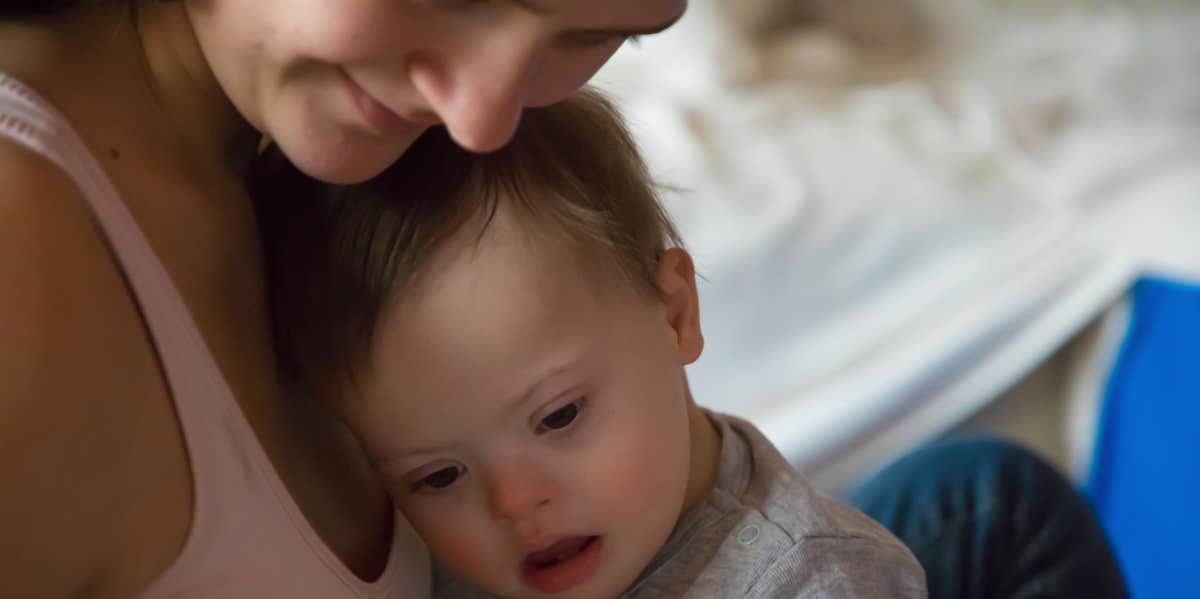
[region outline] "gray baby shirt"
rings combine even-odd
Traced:
[[[722,435],[721,462],[717,483],[710,495],[682,518],[667,542],[633,586],[622,595],[623,599],[677,598],[698,599],[731,598],[780,599],[803,598],[914,599],[927,597],[923,570],[909,549],[879,524],[852,507],[817,493],[752,424],[736,417],[707,412]]]

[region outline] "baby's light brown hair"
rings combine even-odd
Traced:
[[[328,399],[339,397],[369,354],[374,332],[384,311],[397,297],[413,289],[433,255],[448,240],[470,223],[481,223],[480,236],[502,200],[511,202],[514,213],[536,234],[556,239],[607,262],[615,280],[656,298],[658,261],[664,249],[680,244],[676,230],[660,204],[656,188],[628,130],[613,105],[598,92],[586,88],[572,97],[549,107],[527,109],[511,143],[497,152],[480,156],[457,147],[442,127],[424,133],[395,165],[367,183],[346,186],[321,183],[299,172],[278,152],[268,151],[251,167],[250,180],[263,232],[274,333],[281,367],[289,383]]]

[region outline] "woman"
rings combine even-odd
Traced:
[[[0,6],[0,167],[0,336],[0,470],[5,490],[0,506],[0,595],[16,597],[88,596],[423,597],[429,584],[425,556],[399,522],[394,527],[389,503],[351,436],[317,405],[302,405],[279,392],[268,338],[257,228],[240,174],[265,135],[304,171],[330,182],[366,180],[399,157],[423,129],[441,121],[462,146],[479,152],[497,148],[509,138],[524,106],[552,103],[575,91],[629,36],[659,31],[680,18],[686,0],[247,0],[125,1],[6,0]]]

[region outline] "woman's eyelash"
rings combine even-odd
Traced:
[[[607,47],[611,44],[616,43],[622,44],[626,42],[632,42],[635,46],[639,45],[641,36],[636,34],[627,34],[611,31],[578,31],[569,32],[560,38],[563,45],[568,48],[581,49],[585,50],[600,47]]]
[[[556,430],[565,429],[574,423],[578,418],[584,407],[585,402],[585,398],[581,397],[557,409],[540,420],[535,430],[536,434],[542,434]]]
[[[488,0],[419,0],[419,3],[429,6],[439,8],[450,10],[471,8],[479,5],[486,4]]]

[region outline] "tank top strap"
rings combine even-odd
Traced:
[[[213,545],[213,533],[221,529],[227,505],[241,501],[248,484],[255,480],[253,442],[246,439],[253,435],[176,288],[105,172],[65,117],[31,88],[4,73],[0,73],[0,137],[8,137],[58,166],[77,186],[95,225],[130,290],[152,342],[169,389],[187,451],[193,486],[193,516],[183,555],[196,548]]]
[[[211,420],[211,413],[236,406],[230,390],[169,276],[108,177],[68,121],[34,91],[10,76],[0,73],[0,132],[54,163],[77,185],[101,234],[136,301],[159,356],[193,460],[198,454],[187,432],[202,421]]]
[[[31,88],[0,71],[0,138],[8,138],[57,165],[78,187],[95,224],[137,304],[164,373],[187,448],[193,483],[193,516],[188,536],[178,558],[140,597],[274,596],[376,599],[429,596],[429,561],[414,532],[400,516],[395,522],[394,544],[385,570],[377,580],[366,582],[353,575],[323,542],[304,517],[252,430],[175,286],[113,184],[68,120]]]

